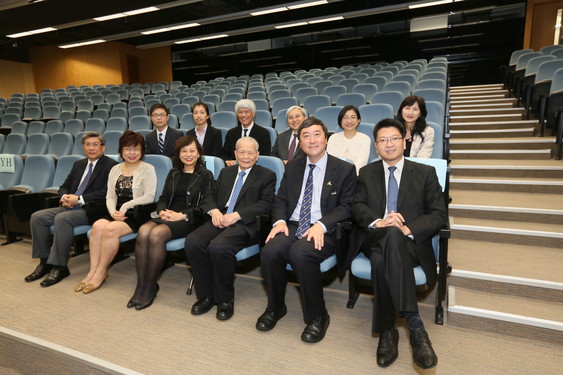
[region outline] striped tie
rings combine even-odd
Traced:
[[[306,183],[300,210],[299,223],[295,236],[300,239],[304,234],[310,227],[311,217],[311,208],[313,188],[313,170],[316,166],[313,164],[309,164],[310,169]]]
[[[247,172],[241,171],[235,185],[231,199],[229,202],[227,212],[225,213],[229,214],[234,212],[234,208],[239,195],[243,185],[244,177],[246,173]]]
[[[387,204],[388,214],[392,211],[397,212],[398,189],[397,179],[394,176],[394,172],[397,168],[393,166],[388,168],[390,173],[388,181]]]
[[[164,148],[164,140],[163,133],[159,133],[158,145],[159,147],[160,154],[163,154]]]

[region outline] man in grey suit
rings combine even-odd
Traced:
[[[437,365],[437,358],[418,312],[413,267],[421,265],[430,284],[437,279],[436,264],[431,239],[447,221],[447,216],[445,200],[434,168],[407,160],[402,156],[406,146],[405,136],[406,132],[402,123],[393,119],[384,119],[377,124],[374,131],[376,148],[381,160],[369,164],[360,169],[353,209],[353,218],[358,228],[357,235],[353,236],[349,254],[350,262],[360,250],[370,259],[372,268],[372,284],[374,293],[373,332],[380,335],[377,351],[377,364],[382,368],[392,364],[398,356],[398,344],[399,334],[395,324],[396,318],[400,316],[407,320],[414,364],[426,370]]]
[[[299,106],[291,106],[286,113],[288,125],[290,129],[279,134],[272,149],[272,155],[282,159],[286,163],[304,154],[299,144],[299,139],[297,135],[297,131],[302,122],[308,117],[307,111]]]
[[[156,154],[165,155],[169,157],[173,157],[175,146],[175,142],[184,135],[181,131],[168,127],[169,114],[169,110],[164,104],[157,103],[151,107],[150,112],[151,120],[155,129],[146,135],[146,145],[145,154]]]
[[[109,170],[118,162],[103,155],[105,148],[105,141],[102,135],[95,132],[89,132],[83,135],[82,142],[83,148],[86,158],[75,162],[68,176],[59,189],[59,207],[50,208],[37,211],[31,215],[30,223],[32,236],[32,258],[40,258],[40,263],[33,273],[24,278],[26,282],[31,282],[49,274],[41,283],[41,287],[47,287],[55,284],[70,275],[67,265],[70,248],[74,237],[73,230],[75,226],[88,225],[89,221],[84,208],[84,204],[98,200],[105,200]],[[49,248],[50,226],[54,225],[53,245]]]

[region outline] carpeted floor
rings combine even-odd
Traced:
[[[41,289],[39,282],[27,283],[22,279],[35,268],[37,262],[31,259],[30,241],[23,241],[0,248],[0,326],[60,345],[144,374],[369,374],[381,371],[391,374],[423,373],[436,374],[559,374],[563,365],[562,348],[545,343],[448,326],[438,326],[432,323],[433,311],[428,308],[422,309],[422,315],[440,362],[434,370],[422,371],[413,365],[406,327],[400,327],[399,357],[395,364],[384,370],[378,368],[375,362],[376,339],[371,337],[371,300],[366,296],[361,297],[353,310],[346,309],[347,293],[342,289],[327,287],[324,292],[332,322],[325,339],[317,344],[303,343],[300,339],[303,323],[297,288],[289,287],[287,291],[288,314],[271,332],[259,332],[254,327],[255,321],[265,308],[266,298],[261,281],[255,273],[239,275],[236,281],[235,316],[225,323],[215,318],[214,310],[202,316],[192,316],[189,311],[196,297],[185,295],[189,272],[184,266],[174,266],[165,272],[160,281],[160,292],[153,306],[143,311],[128,310],[125,306],[133,292],[135,281],[134,258],[129,258],[113,266],[108,280],[101,289],[89,295],[73,292],[73,288],[88,271],[88,254],[70,260],[71,276],[53,287]],[[60,372],[49,368],[49,361],[42,366],[41,359],[22,350],[16,361],[7,362],[6,357],[0,356],[0,371],[18,371],[14,363],[36,361],[44,371],[29,374],[55,374]]]

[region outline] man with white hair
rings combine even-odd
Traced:
[[[226,136],[221,156],[225,161],[227,166],[232,166],[235,162],[233,157],[237,140],[243,137],[248,136],[253,138],[259,143],[259,151],[261,155],[269,156],[271,153],[271,145],[270,136],[267,130],[263,127],[254,123],[254,119],[256,112],[256,107],[254,101],[247,99],[242,99],[237,102],[235,106],[235,110],[238,118],[239,124],[238,126],[229,130]],[[221,124],[216,124],[217,126],[221,126]]]
[[[279,134],[273,147],[272,151],[272,155],[281,159],[286,163],[304,154],[302,150],[299,146],[299,141],[297,131],[302,122],[308,117],[307,112],[305,109],[299,106],[292,106],[286,111],[287,122],[290,129]]]

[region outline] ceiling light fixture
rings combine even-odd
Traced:
[[[198,23],[188,23],[190,24],[185,24],[181,25],[166,27],[158,29],[150,30],[146,31],[142,31],[141,34],[145,35],[149,35],[158,33],[165,32],[187,28],[200,26],[200,24]]]
[[[342,16],[336,16],[338,17],[333,17],[321,19],[317,19],[308,21],[296,22],[296,23],[273,26],[277,29],[281,29],[293,27],[309,25],[321,23],[342,20],[345,18]]]
[[[57,46],[60,48],[64,49],[78,47],[89,45],[97,44],[106,42],[106,40],[98,39],[99,40],[94,40],[83,42],[76,43],[65,45]]]
[[[419,8],[432,6],[445,4],[452,3],[453,3],[453,0],[437,0],[439,1],[435,1],[422,3],[411,5],[409,5],[409,9],[415,9]]]
[[[344,17],[340,16],[336,16],[338,17],[333,17],[321,19],[316,20],[308,21],[309,24],[315,24],[319,23],[335,21],[344,19]]]
[[[279,8],[274,8],[261,11],[251,12],[250,15],[255,16],[260,16],[262,15],[276,13],[285,11],[290,10],[286,7],[277,7]]]
[[[280,7],[263,10],[259,11],[251,12],[250,15],[254,16],[258,16],[275,13],[291,10],[320,5],[328,4],[328,0],[319,0],[321,1],[316,1],[299,4],[286,6],[287,7]]]
[[[326,0],[321,0],[319,1],[315,1],[301,4],[291,5],[287,7],[291,10],[293,10],[308,7],[321,5],[328,4],[328,1]]]
[[[294,27],[308,25],[308,23],[304,21],[302,22],[298,22],[289,24],[273,26],[277,29],[281,29]]]
[[[142,8],[138,9],[124,12],[112,14],[110,15],[92,18],[95,20],[98,21],[105,21],[113,19],[121,18],[129,16],[136,15],[161,10],[158,8],[153,6],[151,7]]]
[[[46,27],[48,28],[44,28],[23,32],[14,34],[6,35],[7,37],[12,38],[18,38],[27,36],[32,35],[49,32],[54,31],[58,30],[57,29],[53,27]]]
[[[218,34],[216,35],[208,36],[197,38],[195,38],[184,40],[173,42],[176,44],[182,44],[195,42],[209,40],[227,37],[230,35],[226,34]]]

